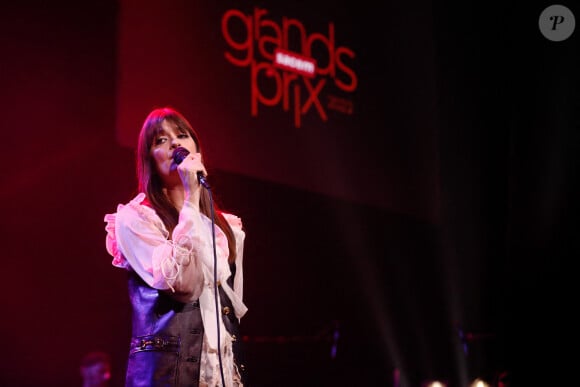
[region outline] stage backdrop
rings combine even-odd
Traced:
[[[302,2],[202,1],[174,0],[170,2],[124,0],[120,2],[116,131],[119,144],[135,147],[136,136],[145,116],[153,106],[171,105],[184,112],[202,136],[207,161],[211,167],[356,202],[367,204],[429,220],[436,219],[437,179],[438,163],[435,140],[433,41],[428,33],[432,22],[428,7],[413,10],[412,28],[400,33],[400,24],[410,10],[397,4],[385,4],[380,12],[372,13],[365,7],[338,7],[331,1]]]
[[[465,387],[469,377],[509,370],[522,380],[545,376],[549,386],[567,380],[570,334],[577,326],[574,320],[579,170],[579,31],[563,42],[547,41],[538,28],[538,18],[546,5],[543,1],[489,2],[357,2],[343,6],[329,1],[149,1],[107,0],[95,2],[25,0],[0,5],[0,126],[3,132],[0,181],[2,253],[0,304],[4,351],[0,355],[0,384],[8,386],[78,386],[81,382],[77,367],[82,356],[93,349],[109,352],[113,360],[113,386],[122,386],[131,326],[125,272],[113,267],[105,248],[104,215],[135,196],[134,139],[150,109],[168,104],[184,112],[201,135],[213,190],[223,207],[242,217],[247,235],[245,250],[245,300],[250,310],[242,321],[253,386],[394,385],[394,375],[401,375],[401,387],[415,387],[428,377],[447,379]]]

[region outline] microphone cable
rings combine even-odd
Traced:
[[[205,187],[209,195],[211,212],[212,243],[213,248],[214,262],[213,272],[214,280],[215,305],[217,328],[217,338],[218,356],[220,371],[222,382],[222,386],[226,387],[223,369],[222,357],[221,353],[220,322],[220,317],[218,300],[219,294],[218,288],[217,273],[217,254],[215,236],[215,211],[213,203],[213,198],[211,190],[205,179],[202,175],[198,175],[199,180],[201,185]]]
[[[224,378],[222,357],[221,353],[220,320],[221,317],[219,311],[219,296],[217,276],[217,253],[215,237],[215,212],[212,193],[210,187],[201,171],[197,172],[198,183],[207,190],[209,197],[211,213],[212,243],[213,248],[214,264],[213,270],[214,282],[215,305],[217,328],[217,337],[218,357],[222,382],[222,386],[226,387]],[[179,147],[174,150],[172,157],[176,165],[180,164],[190,152],[185,148]]]

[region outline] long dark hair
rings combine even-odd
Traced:
[[[137,164],[138,186],[139,192],[144,192],[150,205],[156,212],[171,234],[178,222],[179,213],[173,204],[162,190],[163,186],[150,151],[155,138],[162,128],[162,123],[166,121],[177,126],[180,130],[189,134],[193,139],[199,152],[201,153],[201,145],[197,134],[189,123],[181,113],[169,107],[153,109],[147,117],[140,131],[137,152]],[[233,263],[236,257],[235,239],[231,228],[213,199],[213,207],[216,225],[220,227],[227,237],[229,250],[228,262]],[[206,189],[202,189],[199,204],[200,212],[211,218],[212,212],[210,194]]]

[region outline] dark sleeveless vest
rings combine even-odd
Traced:
[[[165,293],[150,287],[134,271],[129,271],[128,289],[132,307],[132,335],[126,375],[126,387],[195,387],[199,386],[200,362],[204,330],[198,301],[185,304],[174,300]],[[222,319],[228,331],[234,338],[233,348],[234,358],[244,382],[245,365],[240,362],[242,353],[238,319],[236,318],[231,302],[223,290],[219,286],[220,300],[222,304]],[[227,282],[232,286],[236,267],[232,265],[232,275]]]

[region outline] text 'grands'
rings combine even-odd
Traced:
[[[305,27],[299,20],[283,17],[280,23],[266,17],[268,10],[255,7],[253,14],[244,14],[241,10],[232,9],[225,12],[221,21],[222,33],[230,49],[225,52],[225,58],[234,65],[240,67],[249,67],[251,76],[251,116],[258,116],[258,108],[260,104],[266,106],[281,106],[284,111],[293,111],[295,127],[300,127],[302,116],[314,109],[323,121],[327,121],[328,117],[325,108],[320,99],[321,91],[332,84],[341,91],[350,93],[356,90],[358,81],[356,73],[348,64],[353,61],[355,54],[350,48],[336,45],[334,23],[328,23],[328,31],[326,35],[318,32],[308,34]],[[276,62],[276,57],[280,58],[282,52],[286,57],[294,53],[299,63],[307,64],[308,72],[301,71],[304,67],[293,69],[288,66],[288,58],[285,63]],[[315,64],[312,69],[309,63]]]

